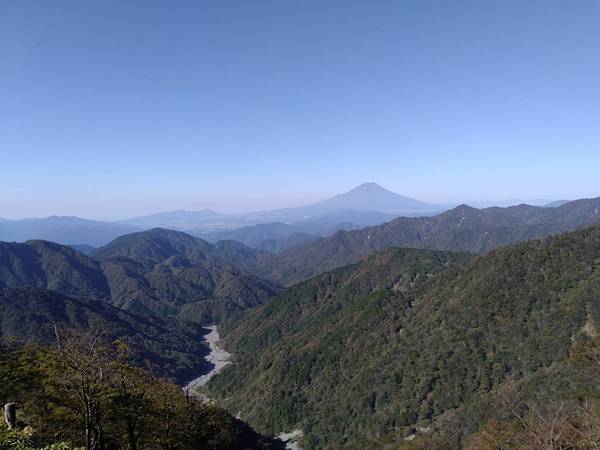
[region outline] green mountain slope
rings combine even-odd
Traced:
[[[184,382],[201,372],[206,370],[208,366],[204,358],[208,350],[202,343],[202,328],[188,325],[184,328],[172,322],[153,318],[144,318],[127,313],[101,300],[71,298],[45,289],[23,287],[0,289],[0,340],[8,342],[26,342],[33,341],[45,344],[55,343],[55,332],[54,327],[83,330],[97,329],[103,331],[109,340],[120,338],[131,343],[140,363],[147,360],[154,366],[157,373]]]
[[[94,252],[93,256],[102,261],[102,267],[111,291],[111,302],[122,308],[139,313],[152,313],[162,315],[179,315],[183,318],[204,323],[217,322],[244,309],[257,306],[273,296],[277,290],[275,286],[244,271],[247,259],[257,258],[254,251],[238,243],[226,242],[215,245],[181,232],[159,229],[136,233],[121,237]]]
[[[110,299],[110,293],[107,281],[100,269],[100,264],[91,258],[69,247],[45,241],[29,241],[23,244],[0,242],[0,287],[16,287],[27,286],[47,288],[68,295],[102,299]]]
[[[31,241],[21,244],[0,242],[0,287],[40,287],[73,297],[101,299],[109,301],[114,305],[137,314],[166,316],[177,316],[206,324],[220,321],[245,309],[261,304],[277,292],[277,287],[249,273],[245,268],[255,266],[262,253],[232,241],[224,241],[214,245],[184,233],[157,229],[120,237],[108,245],[97,250],[89,257],[72,248],[45,241]]]
[[[212,257],[211,253],[213,246],[207,242],[185,233],[158,228],[152,230],[128,234],[117,238],[108,244],[96,250],[93,255],[96,259],[103,260],[116,257],[126,257],[141,263],[148,269],[174,255],[184,257],[194,262],[206,261]]]
[[[208,384],[214,394],[226,399],[225,405],[241,405],[243,418],[263,430],[304,429],[307,448],[360,448],[392,432],[401,440],[417,425],[426,425],[488,393],[510,379],[522,379],[564,360],[577,338],[596,333],[600,318],[600,228],[594,228],[496,250],[459,268],[465,256],[445,256],[440,265],[429,257],[429,263],[414,263],[418,250],[407,261],[401,258],[394,263],[378,254],[362,263],[322,275],[284,291],[272,303],[250,313],[248,319],[228,330],[225,346],[237,360]],[[376,273],[380,280],[369,284]],[[479,410],[479,416],[492,411]]]
[[[250,313],[231,328],[225,328],[228,344],[243,350],[249,344],[253,350],[261,351],[269,343],[297,330],[298,325],[305,328],[313,324],[320,324],[332,318],[344,308],[352,305],[356,300],[385,289],[394,292],[407,292],[424,283],[433,274],[454,267],[463,265],[475,257],[470,254],[427,250],[390,248],[377,253],[357,264],[343,267],[323,274],[287,289],[262,308]]]

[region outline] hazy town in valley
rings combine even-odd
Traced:
[[[600,2],[593,0],[460,0],[150,1],[1,0],[0,11],[0,450],[600,450]]]

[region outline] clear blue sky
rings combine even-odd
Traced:
[[[0,0],[0,218],[67,213],[100,218],[124,217],[157,210],[210,207],[228,212],[301,204],[344,191],[364,181],[374,181],[398,193],[436,202],[510,198],[574,198],[600,195],[600,3],[596,0],[401,1],[304,0],[172,1]]]

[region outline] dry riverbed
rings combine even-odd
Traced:
[[[284,442],[286,442],[286,450],[301,450],[301,448],[298,441],[302,438],[303,434],[301,430],[295,430],[290,433],[282,433],[279,435],[277,437]]]
[[[214,366],[209,372],[191,381],[184,387],[184,391],[190,394],[202,398],[207,401],[211,400],[198,390],[207,383],[211,378],[217,374],[226,366],[232,362],[230,360],[232,355],[220,347],[218,344],[220,338],[216,324],[205,328],[211,331],[204,336],[204,341],[209,345],[210,353],[204,358]],[[290,433],[282,433],[277,437],[286,443],[286,450],[302,450],[297,441],[302,437],[302,431],[296,430]]]
[[[232,355],[221,348],[218,344],[220,337],[216,325],[207,327],[210,331],[208,334],[204,336],[204,341],[209,344],[210,352],[209,354],[205,359],[214,366],[209,372],[193,380],[185,386],[184,390],[192,394],[196,393],[198,389],[206,384],[211,378],[217,374],[226,366],[232,362],[230,360]]]

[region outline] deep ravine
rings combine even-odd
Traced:
[[[209,345],[210,353],[204,358],[214,366],[209,372],[198,377],[189,382],[184,388],[184,391],[190,395],[197,396],[207,401],[212,401],[207,396],[199,392],[200,388],[207,384],[210,379],[216,375],[226,366],[231,363],[230,359],[233,356],[218,345],[220,336],[216,325],[205,327],[211,331],[204,336],[204,341]],[[288,433],[282,433],[277,437],[287,443],[286,450],[301,450],[298,440],[303,436],[302,431],[298,430]]]

